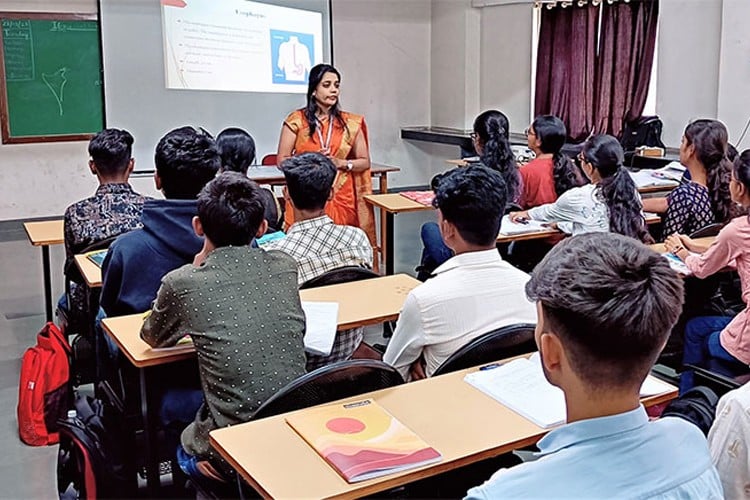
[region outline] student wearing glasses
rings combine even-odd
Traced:
[[[519,205],[526,209],[554,202],[564,193],[574,187],[581,186],[584,182],[578,170],[568,156],[561,152],[567,136],[567,130],[562,120],[552,115],[539,115],[525,131],[528,146],[535,154],[535,158],[520,168],[522,183]]]
[[[584,173],[591,183],[586,185],[568,190],[555,202],[519,212],[511,212],[510,217],[513,222],[522,222],[529,219],[546,222],[567,234],[575,235],[593,232],[612,232],[629,236],[644,242],[653,241],[648,232],[642,210],[641,200],[634,183],[623,167],[624,154],[621,145],[614,137],[607,135],[596,135],[589,139],[585,144],[579,158]]]

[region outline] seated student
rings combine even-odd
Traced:
[[[289,229],[286,237],[268,244],[263,248],[280,250],[292,256],[297,263],[299,285],[333,269],[347,266],[361,266],[369,269],[372,265],[373,253],[369,240],[363,230],[352,226],[336,225],[325,213],[325,205],[332,197],[336,168],[327,157],[318,153],[306,153],[286,159],[281,166],[286,179],[285,198],[294,211],[294,223]],[[311,370],[334,362],[349,359],[363,340],[363,327],[338,332],[331,356],[308,355],[307,369]]]
[[[503,261],[495,247],[507,194],[504,181],[498,172],[480,166],[470,166],[451,171],[440,181],[433,204],[437,210],[440,231],[445,244],[456,254],[434,271],[435,277],[414,289],[408,294],[383,360],[392,365],[406,378],[417,379],[429,376],[449,357],[461,347],[476,337],[507,325],[536,322],[536,312],[533,304],[526,299],[523,288],[529,276]]]
[[[506,115],[496,110],[488,110],[477,116],[473,124],[472,141],[479,158],[479,164],[496,171],[502,176],[507,191],[506,202],[511,204],[516,202],[520,194],[521,177],[509,141],[510,126]],[[443,241],[437,223],[429,222],[423,225],[421,229],[421,237],[424,247],[420,264],[418,268],[420,281],[426,279],[434,269],[449,259],[453,254]],[[444,174],[439,174],[431,180],[431,186],[434,191]]]
[[[721,230],[712,245],[708,248],[702,247],[686,236],[680,234],[669,236],[665,242],[666,249],[685,261],[686,266],[697,278],[704,278],[715,273],[728,266],[736,267],[740,278],[743,300],[747,304],[750,297],[750,220],[747,214],[734,219]],[[713,361],[737,366],[750,364],[750,305],[736,316],[700,316],[689,320],[685,328],[683,364],[703,364],[712,369]],[[729,188],[732,201],[746,209],[750,208],[750,150],[746,150],[734,161]],[[686,370],[681,374],[680,391],[684,392],[693,386],[693,370]],[[694,251],[700,255],[690,254]]]
[[[203,246],[193,262],[171,272],[164,277],[150,316],[144,322],[140,336],[153,347],[173,346],[185,336],[191,336],[196,348],[201,382],[205,401],[195,416],[195,421],[183,431],[178,456],[181,468],[190,476],[222,478],[214,470],[225,471],[224,463],[209,444],[208,433],[212,430],[248,421],[259,406],[281,388],[304,373],[304,341],[305,321],[297,289],[297,275],[294,260],[281,252],[251,248],[251,240],[265,232],[260,187],[240,173],[226,172],[207,184],[198,197],[197,215],[192,224],[197,235],[204,238]]]
[[[571,188],[580,186],[584,184],[576,166],[561,150],[565,143],[567,135],[567,131],[563,121],[552,115],[539,115],[533,122],[526,131],[528,147],[536,154],[535,158],[520,168],[521,182],[520,206],[526,209],[554,202],[560,196]]]
[[[728,500],[748,499],[748,485],[750,485],[750,429],[750,384],[745,384],[739,388],[726,393],[719,401],[716,411],[716,418],[708,434],[708,442],[713,462],[717,469],[722,482],[724,498]]]
[[[537,303],[538,318],[536,339],[545,376],[549,382],[563,390],[567,411],[567,425],[554,429],[537,443],[540,459],[498,471],[484,484],[468,491],[467,498],[687,498],[722,499],[721,483],[710,458],[706,441],[699,429],[683,419],[670,417],[651,422],[639,400],[640,387],[656,360],[681,309],[683,288],[681,280],[662,257],[634,240],[620,235],[595,233],[574,237],[559,243],[535,269],[526,288],[529,298]]]
[[[247,175],[248,169],[256,161],[256,150],[255,141],[249,133],[239,128],[226,128],[220,132],[216,138],[216,143],[221,159],[220,172],[233,171]],[[269,227],[267,231],[270,235],[281,230],[280,215],[281,208],[273,193],[269,188],[260,192],[264,205],[264,217],[268,223]]]
[[[572,188],[560,196],[556,202],[519,212],[513,212],[509,215],[512,221],[519,222],[530,219],[547,222],[565,233],[575,235],[591,232],[605,232],[609,231],[632,237],[645,242],[652,242],[651,238],[647,230],[640,197],[632,178],[626,174],[623,167],[624,155],[621,145],[614,137],[607,135],[597,135],[587,140],[579,157],[584,173],[592,183],[584,186]]]
[[[665,214],[662,234],[666,237],[676,233],[689,234],[715,222],[725,223],[733,216],[729,191],[729,179],[730,163],[727,158],[728,148],[728,135],[725,125],[716,120],[702,119],[690,123],[685,129],[680,146],[680,163],[686,167],[690,182],[683,182],[665,198],[649,198],[643,201],[644,210]]]
[[[155,159],[155,181],[157,189],[161,190],[166,200],[148,200],[144,205],[142,217],[143,228],[118,237],[110,248],[102,267],[102,279],[101,305],[107,316],[116,316],[142,312],[148,309],[156,296],[160,281],[164,274],[191,261],[203,244],[202,238],[196,236],[192,229],[192,220],[197,210],[196,197],[205,184],[215,177],[220,165],[219,155],[214,140],[208,135],[191,127],[183,127],[171,131],[160,140],[156,148]]]
[[[116,129],[105,129],[95,135],[89,143],[88,150],[90,158],[88,166],[92,174],[97,176],[99,186],[93,196],[70,205],[66,210],[64,215],[65,269],[73,263],[74,256],[91,245],[141,227],[141,216],[143,205],[147,198],[135,192],[127,181],[134,167],[132,152],[133,137],[128,131]],[[72,302],[69,306],[61,300],[61,307],[69,309],[70,317],[80,317],[86,300],[82,289],[71,282],[70,296]]]

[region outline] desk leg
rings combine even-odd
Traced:
[[[386,269],[386,275],[392,274],[392,269],[390,273],[387,269],[387,264],[389,253],[386,247],[387,235],[387,225],[386,220],[387,214],[386,209],[380,208],[380,257]],[[387,173],[380,173],[379,186],[379,194],[386,194],[388,189]]]
[[[383,243],[385,263],[386,275],[394,275],[394,247],[393,243],[394,239],[394,214],[390,212],[386,212],[385,219],[385,235]]]
[[[140,368],[139,372],[141,407],[141,413],[143,425],[144,437],[145,461],[147,488],[150,498],[159,498],[160,483],[158,451],[158,445],[155,430],[155,419],[153,413],[154,406],[150,398],[150,394],[147,384],[147,373],[148,368]]]
[[[50,256],[48,244],[41,247],[42,251],[43,277],[44,281],[44,289],[45,307],[46,321],[53,321],[52,297],[51,286]]]

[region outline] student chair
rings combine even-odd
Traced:
[[[273,166],[277,165],[277,154],[266,154],[262,159],[261,164],[264,166]]]
[[[253,420],[264,418],[369,392],[402,384],[404,380],[396,369],[382,361],[359,359],[339,362],[319,368],[296,379],[280,390],[259,407],[254,414]]]
[[[535,351],[537,348],[534,337],[535,325],[531,324],[515,324],[502,327],[482,335],[470,341],[462,347],[441,364],[433,374],[435,376],[444,374],[479,365],[484,364]]]
[[[699,238],[703,237],[716,236],[724,226],[720,223],[712,223],[694,232],[689,235],[690,238]]]
[[[357,281],[379,277],[379,275],[369,269],[358,266],[346,266],[334,269],[307,281],[300,285],[300,290],[307,289],[336,284]]]

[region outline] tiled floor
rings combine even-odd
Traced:
[[[18,393],[18,376],[21,358],[26,349],[35,343],[35,335],[44,323],[42,289],[41,251],[31,246],[20,231],[11,231],[0,234],[0,252],[0,359],[0,443],[4,444],[3,451],[0,455],[0,498],[37,499],[47,499],[57,497],[55,473],[57,447],[28,447],[19,440],[15,413]],[[434,220],[435,214],[431,211],[401,214],[395,217],[395,271],[413,274],[420,257],[419,227],[424,221]],[[53,276],[53,296],[57,298],[62,291],[61,271],[63,260],[63,251],[61,245],[51,248]],[[376,343],[382,343],[381,328],[374,327],[367,330],[367,340]]]

